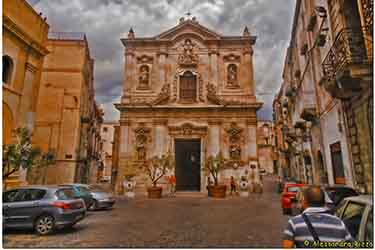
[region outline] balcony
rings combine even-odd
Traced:
[[[322,83],[324,87],[333,97],[341,99],[349,98],[358,93],[363,88],[361,79],[365,79],[367,77],[372,77],[372,66],[373,62],[372,51],[372,45],[370,48],[366,48],[366,37],[360,28],[356,29],[343,29],[338,35],[322,64],[324,77]],[[368,42],[372,44],[372,41]]]

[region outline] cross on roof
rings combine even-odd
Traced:
[[[189,20],[190,17],[191,15],[191,12],[189,11],[185,14]]]

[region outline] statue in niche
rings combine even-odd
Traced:
[[[146,159],[146,151],[145,147],[138,147],[137,150],[137,159],[140,161],[145,161]]]
[[[149,87],[149,67],[146,65],[144,65],[140,67],[139,78],[139,82],[138,89],[148,89]]]
[[[233,160],[240,160],[241,158],[241,149],[239,145],[233,144],[230,147],[230,159]]]
[[[230,64],[228,67],[227,75],[227,79],[228,87],[230,87],[234,88],[239,87],[237,78],[237,66],[234,64]]]

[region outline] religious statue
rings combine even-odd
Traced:
[[[139,76],[139,84],[138,89],[148,89],[149,87],[149,67],[145,65],[143,65],[142,67],[141,65]]]
[[[238,87],[237,76],[237,66],[233,64],[230,64],[228,67],[227,78],[228,86],[233,87]]]
[[[231,145],[230,148],[230,159],[237,160],[239,160],[241,157],[241,150],[240,146],[236,145]]]
[[[184,44],[183,47],[183,55],[182,53],[179,57],[179,63],[182,64],[193,64],[197,63],[198,59],[197,54],[196,56],[193,52],[194,44],[190,39],[186,39]]]

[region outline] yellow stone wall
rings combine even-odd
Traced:
[[[89,56],[87,41],[85,39],[81,40],[77,40],[49,39],[47,45],[50,54],[45,59],[42,76],[40,94],[37,107],[37,117],[35,133],[35,141],[38,146],[45,150],[52,149],[57,153],[56,158],[56,164],[48,167],[46,180],[48,184],[56,184],[61,183],[74,182],[76,173],[76,169],[78,165],[77,161],[80,155],[80,144],[82,133],[82,129],[81,117],[90,104],[89,94],[93,95],[92,78],[93,73],[90,66],[92,62]]]
[[[3,0],[3,56],[9,56],[13,63],[13,69],[8,83],[3,83],[3,143],[11,143],[12,139],[12,130],[17,127],[26,126],[32,131],[35,124],[35,117],[36,105],[40,83],[41,71],[44,57],[48,52],[46,48],[46,41],[48,34],[49,26],[27,2],[23,0]],[[16,186],[22,183],[25,184],[25,172],[21,171],[10,178],[6,187]]]

